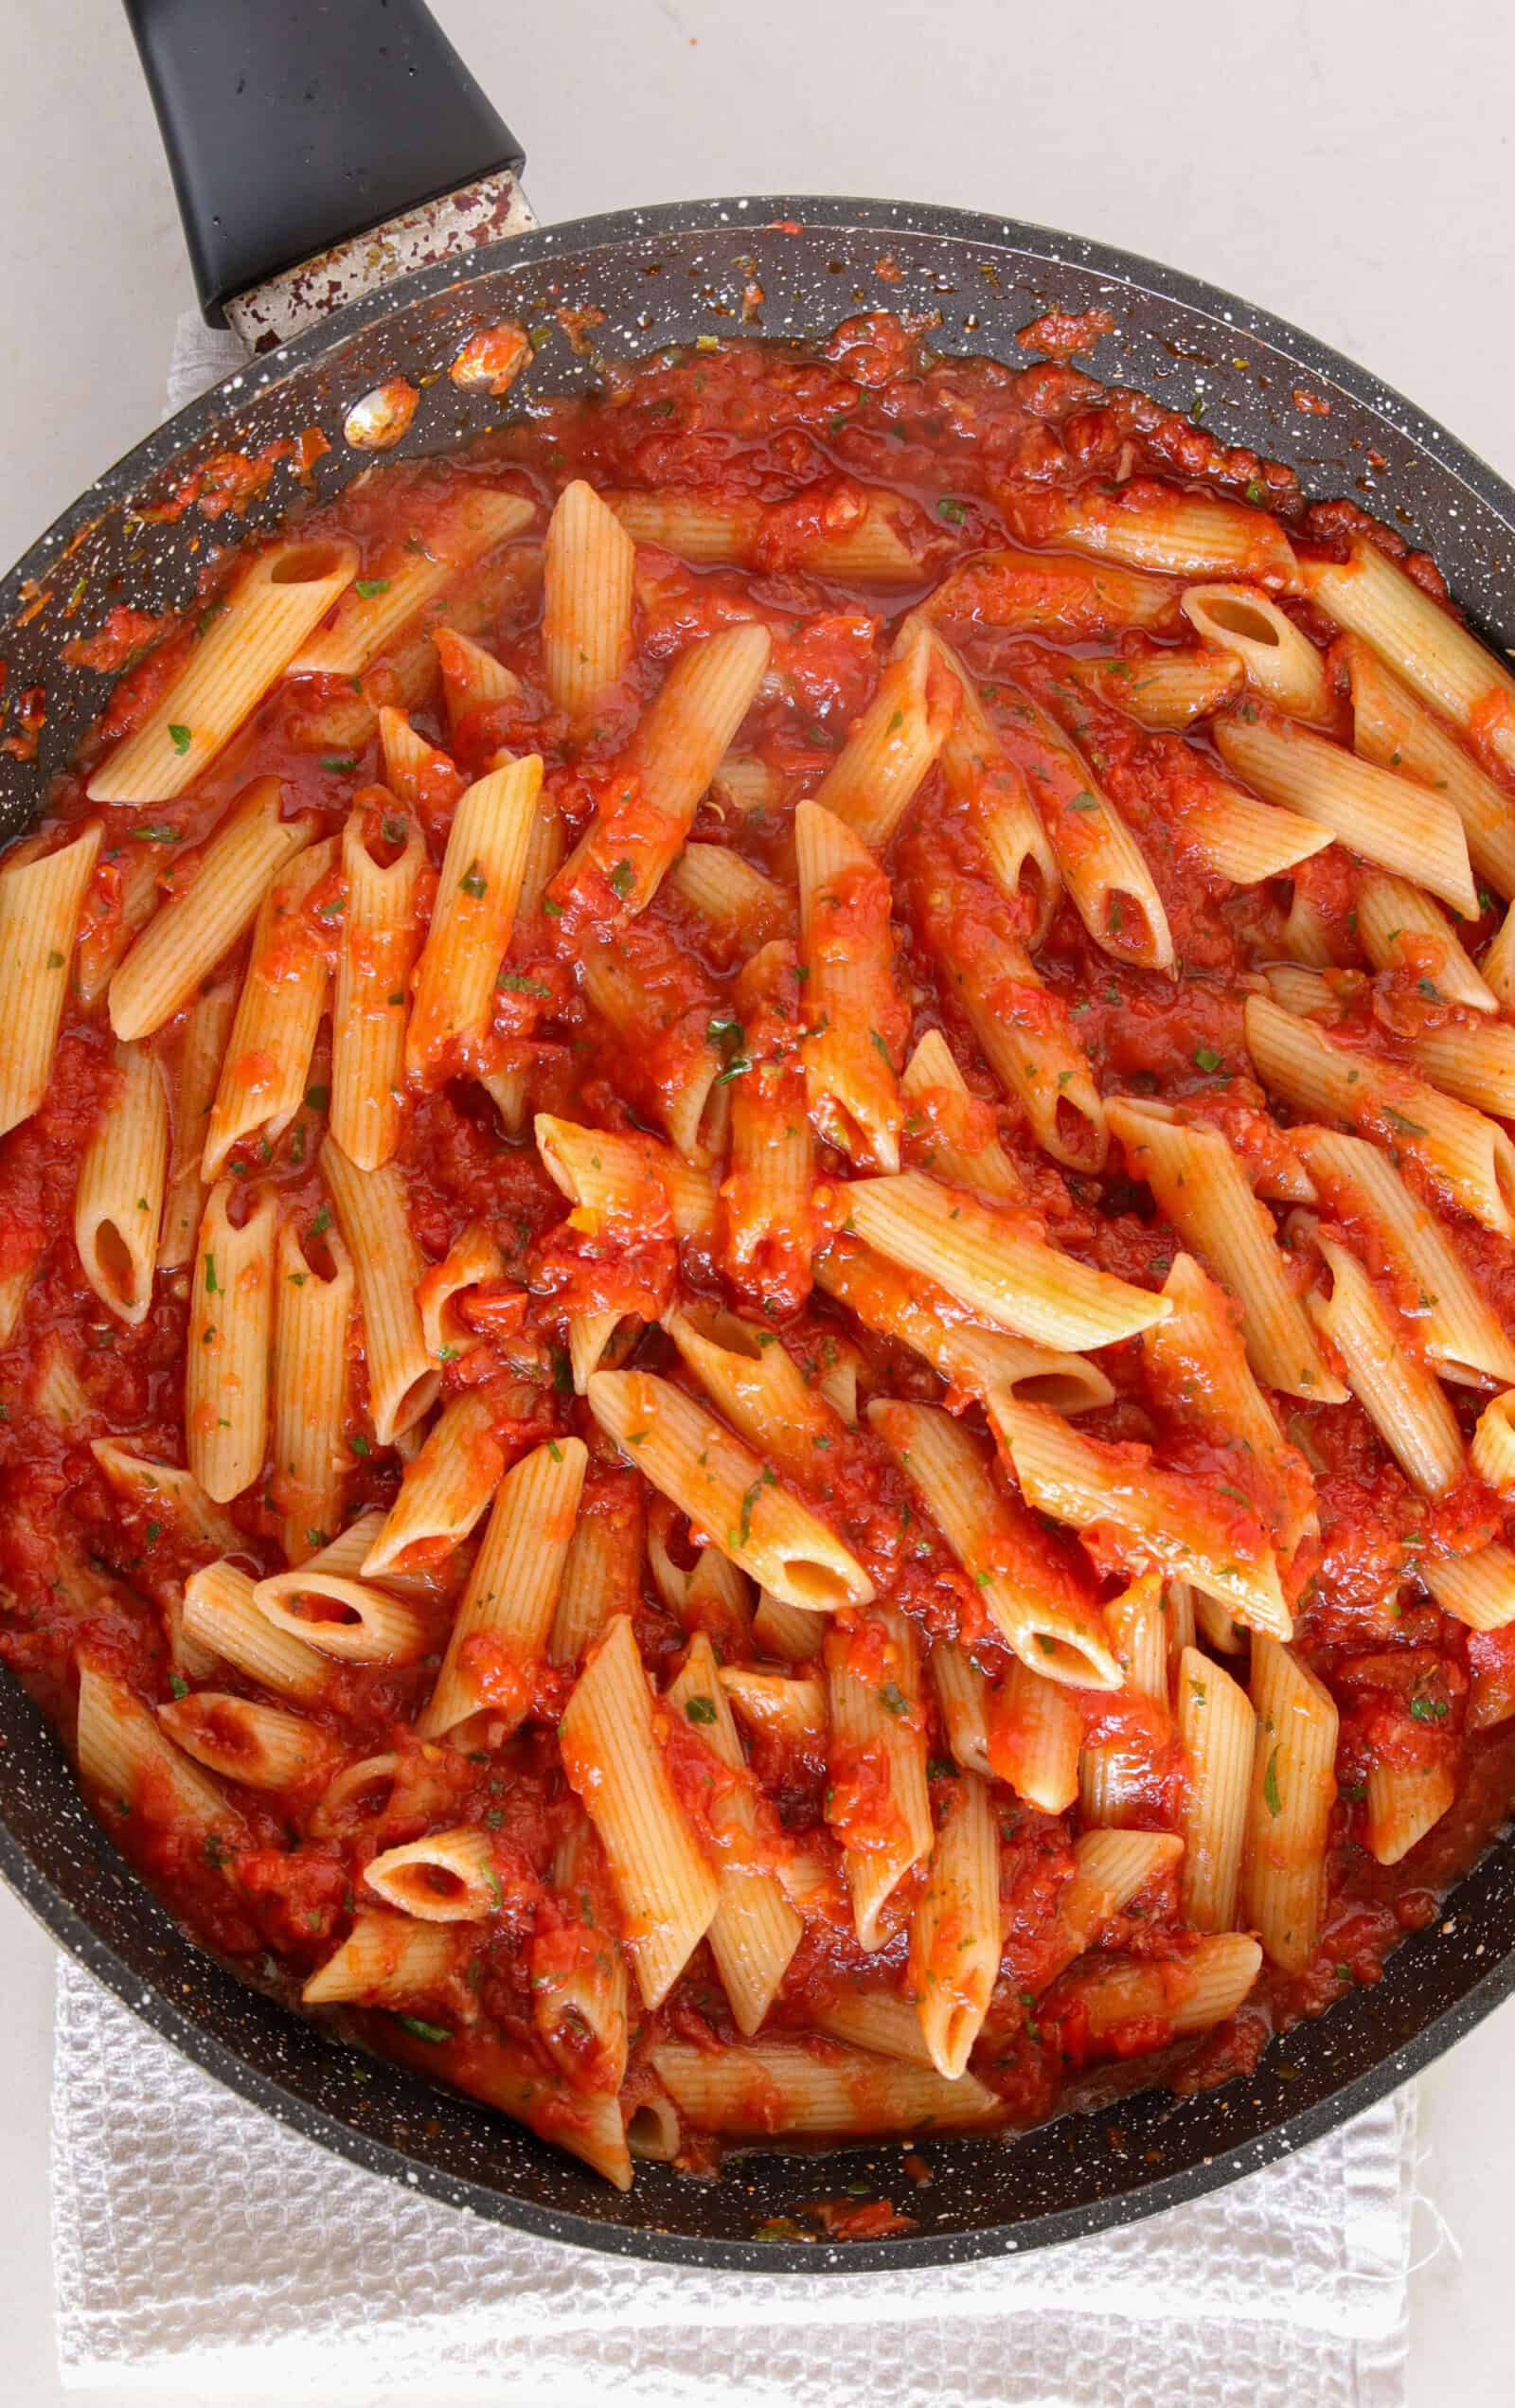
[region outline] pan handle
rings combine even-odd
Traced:
[[[203,313],[209,324],[223,325],[226,301],[366,230],[494,172],[520,169],[525,153],[420,0],[124,0],[164,138]]]

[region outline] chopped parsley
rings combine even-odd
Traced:
[[[1281,1814],[1282,1808],[1277,1782],[1277,1765],[1278,1748],[1275,1744],[1269,1757],[1263,1785],[1263,1798],[1271,1815],[1275,1819]]]
[[[488,891],[488,883],[475,859],[459,882],[461,891],[474,900],[482,900]]]
[[[382,579],[360,579],[355,581],[355,590],[359,597],[365,599],[374,598],[390,591],[390,581],[386,577]]]
[[[1205,1043],[1196,1048],[1192,1056],[1195,1066],[1207,1075],[1214,1074],[1221,1065],[1221,1056],[1212,1047]]]
[[[707,1695],[694,1695],[686,1702],[686,1717],[692,1724],[713,1724],[717,1720],[717,1710],[714,1701]]]
[[[190,728],[180,723],[170,723],[168,729],[169,738],[175,753],[182,757],[188,752],[192,739]]]
[[[396,2018],[401,2028],[419,2040],[431,2043],[437,2044],[451,2042],[453,2033],[447,2028],[413,2016],[401,2014]]]

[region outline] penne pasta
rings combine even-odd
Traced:
[[[404,1043],[404,1061],[409,1076],[421,1084],[434,1085],[462,1060],[471,1060],[490,1027],[495,983],[508,944],[536,818],[542,774],[541,757],[533,755],[490,771],[463,793],[453,819],[429,928],[414,975],[414,999]]]
[[[912,1867],[932,1855],[934,1833],[927,1788],[925,1737],[920,1713],[920,1649],[916,1627],[893,1607],[876,1607],[864,1628],[875,1642],[867,1661],[886,1676],[863,1678],[853,1667],[853,1642],[847,1632],[829,1633],[826,1645],[829,1721],[826,1817],[841,1846],[858,1945],[870,1953],[883,1945],[882,1912]]]
[[[533,1125],[543,1168],[573,1204],[598,1220],[608,1218],[643,1225],[650,1208],[668,1215],[680,1238],[703,1237],[713,1226],[716,1213],[716,1184],[708,1169],[686,1163],[668,1146],[640,1133],[599,1131],[541,1113]]]
[[[1236,651],[1197,650],[1153,651],[1144,655],[1069,659],[1059,665],[1060,673],[1075,690],[1100,701],[1154,731],[1183,730],[1237,700],[1245,681],[1242,664]],[[1193,594],[1206,589],[1191,588],[1184,607]]]
[[[1515,1493],[1515,1391],[1506,1391],[1489,1400],[1482,1409],[1469,1452],[1470,1466],[1475,1476],[1505,1498]]]
[[[472,1388],[453,1399],[441,1413],[418,1454],[406,1465],[399,1495],[361,1565],[364,1579],[383,1580],[387,1574],[434,1564],[457,1547],[490,1505],[505,1471],[505,1454],[495,1435],[489,1398]]]
[[[1323,655],[1302,632],[1262,591],[1240,584],[1192,585],[1184,595],[1181,608],[1203,642],[1238,660],[1246,683],[1287,717],[1319,724],[1329,722],[1334,713]]]
[[[758,1583],[792,1604],[827,1614],[871,1601],[874,1586],[859,1562],[826,1525],[777,1482],[770,1468],[688,1397],[667,1381],[640,1371],[596,1374],[589,1382],[589,1402],[596,1420],[649,1481],[688,1516],[691,1525]]]
[[[794,905],[789,891],[756,868],[730,847],[709,843],[686,843],[668,873],[668,884],[723,941],[749,953],[771,940],[793,936],[795,924]]]
[[[1401,971],[1416,977],[1419,993],[1430,991],[1430,999],[1485,1013],[1496,1013],[1500,1004],[1475,967],[1439,906],[1408,881],[1381,874],[1363,878],[1356,898],[1357,929],[1373,969],[1382,972]]]
[[[763,2139],[785,2134],[835,2137],[893,2132],[965,2131],[1004,2122],[1007,2112],[993,2094],[970,2074],[949,2081],[932,2066],[912,2064],[829,2042],[807,2042],[766,2038],[715,2052],[680,2042],[663,2042],[652,2051],[652,2062],[684,2116],[705,2130],[739,2138]]]
[[[1174,2037],[1208,2029],[1229,2018],[1249,1995],[1260,1968],[1263,1953],[1257,1941],[1244,1934],[1230,1932],[1200,1940],[1187,1955],[1159,1965],[1137,1958],[1096,1958],[1068,1976],[1067,1994],[1077,2007],[1093,2055],[1125,2054],[1124,2037],[1134,2025],[1167,2025]]]
[[[570,934],[589,919],[599,924],[643,913],[684,845],[700,802],[743,722],[768,668],[772,641],[766,627],[751,623],[733,627],[688,647],[676,661],[620,762],[613,795],[604,803],[549,888],[551,899],[563,910]]]
[[[965,1648],[955,1642],[936,1638],[931,1646],[928,1667],[933,1689],[953,1759],[962,1768],[987,1776],[989,1772],[989,1692],[986,1678]]]
[[[424,1921],[441,1924],[485,1920],[500,1902],[501,1891],[487,1833],[467,1826],[431,1832],[420,1840],[385,1849],[369,1861],[363,1874],[365,1886],[387,1906]]]
[[[1066,1689],[1018,1660],[1012,1663],[989,1704],[987,1748],[990,1772],[1044,1814],[1063,1814],[1078,1797],[1082,1718]]]
[[[1339,1719],[1336,1706],[1321,1682],[1301,1660],[1273,1639],[1256,1632],[1253,1639],[1250,1691],[1257,1722],[1243,1855],[1241,1898],[1243,1919],[1259,1936],[1269,1958],[1287,1971],[1302,1971],[1314,1954],[1322,1914],[1328,1826],[1336,1793],[1334,1767]]]
[[[152,1033],[189,1003],[251,922],[278,873],[313,835],[316,824],[309,813],[287,821],[280,818],[280,780],[262,776],[247,789],[210,835],[191,883],[169,893],[112,976],[109,990],[110,1026],[118,1039],[131,1043]]]
[[[1135,478],[1115,488],[1038,489],[1026,504],[1006,512],[1013,535],[1025,542],[1057,544],[1141,570],[1189,578],[1233,578],[1287,591],[1298,590],[1299,567],[1292,547],[1278,522],[1260,509],[1214,495],[1194,493],[1147,478]]]
[[[1515,1620],[1515,1550],[1496,1540],[1470,1556],[1439,1558],[1420,1564],[1420,1575],[1439,1608],[1476,1632],[1500,1631]]]
[[[632,1614],[640,1597],[646,1519],[638,1490],[622,1473],[597,1473],[588,1481],[565,1560],[546,1650],[549,1664],[579,1666],[590,1646],[615,1614]]]
[[[320,675],[350,678],[364,670],[451,585],[487,553],[528,526],[535,514],[534,505],[525,497],[470,482],[457,489],[446,507],[428,521],[423,541],[390,544],[374,565],[382,573],[364,576],[347,588],[327,624],[306,638],[287,668],[290,676]]]
[[[1220,1130],[1208,1125],[1186,1126],[1171,1115],[1171,1107],[1123,1097],[1107,1101],[1108,1124],[1122,1145],[1132,1175],[1149,1184],[1161,1211],[1239,1305],[1249,1359],[1258,1379],[1268,1386],[1320,1402],[1342,1403],[1346,1394],[1331,1371],[1317,1343],[1304,1302],[1293,1285],[1268,1210],[1257,1200],[1244,1168]]]
[[[270,1792],[291,1791],[325,1777],[334,1769],[336,1743],[307,1718],[221,1691],[204,1689],[157,1707],[159,1725],[179,1749],[205,1768],[244,1787]]]
[[[180,1268],[191,1257],[207,1192],[201,1173],[205,1129],[210,1114],[236,1008],[236,988],[228,978],[203,989],[188,1007],[184,1027],[169,1059],[169,1083],[171,1134],[157,1262],[163,1272]]]
[[[1188,1778],[1184,1796],[1182,1829],[1185,1852],[1180,1872],[1180,1901],[1185,1919],[1200,1931],[1218,1932],[1233,1929],[1236,1917],[1255,1749],[1256,1719],[1246,1693],[1227,1672],[1191,1645],[1184,1649],[1177,1674],[1175,1711],[1179,1739],[1187,1761]]]
[[[1136,1559],[1194,1584],[1255,1629],[1288,1638],[1292,1622],[1281,1591],[1275,1557],[1249,1500],[1223,1502],[1199,1480],[1161,1469],[1145,1447],[1105,1444],[1078,1434],[1044,1407],[1021,1405],[998,1394],[988,1400],[990,1425],[1030,1506],[1082,1531],[1101,1525],[1119,1533]]]
[[[956,708],[957,683],[926,624],[907,621],[867,708],[849,732],[847,741],[815,794],[813,804],[854,833],[862,847],[880,852],[889,844],[927,774],[941,753]]]
[[[913,1919],[907,1977],[931,2060],[945,2080],[955,2080],[966,2074],[972,2046],[982,2027],[1000,1962],[999,1835],[988,1784],[970,1772],[953,1780],[930,1861],[927,1882]]]
[[[1225,716],[1215,724],[1215,740],[1227,766],[1271,802],[1319,824],[1362,857],[1430,889],[1468,919],[1477,917],[1476,894],[1463,824],[1450,802],[1431,790],[1371,765],[1316,734],[1285,721],[1248,720],[1244,713]]]
[[[544,551],[544,664],[551,700],[573,720],[581,721],[626,670],[633,650],[634,544],[604,500],[583,479],[574,479],[560,494],[549,522]]]
[[[921,1036],[900,1077],[900,1092],[910,1109],[904,1127],[920,1166],[944,1184],[967,1188],[993,1202],[1021,1202],[1025,1185],[996,1135],[987,1133],[987,1114],[970,1091],[942,1032],[930,1028]]]
[[[454,1621],[436,1686],[416,1727],[423,1739],[440,1739],[483,1706],[512,1729],[522,1721],[530,1703],[532,1682],[546,1652],[588,1460],[581,1439],[548,1440],[516,1462],[499,1482],[487,1531]]]
[[[805,1000],[807,1026],[801,1049],[810,1115],[819,1134],[863,1167],[898,1171],[901,1112],[895,1059],[900,1008],[894,979],[890,885],[861,841],[837,817],[815,802],[801,802],[794,817],[800,899],[800,953],[808,984]]]
[[[430,1650],[435,1638],[433,1616],[418,1605],[332,1568],[329,1547],[297,1567],[258,1581],[253,1591],[253,1605],[276,1630],[343,1664],[401,1666],[418,1662]]]
[[[300,1996],[307,2006],[352,2002],[396,2007],[428,1998],[444,1987],[459,1964],[459,1936],[450,1928],[376,1907],[360,1912],[346,1941],[305,1984]]]
[[[168,1161],[168,1106],[161,1069],[155,1059],[137,1047],[117,1045],[113,1053],[114,1093],[82,1157],[75,1197],[74,1237],[84,1276],[108,1311],[130,1327],[141,1326],[152,1308]]]
[[[1422,1766],[1371,1765],[1366,1775],[1365,1845],[1380,1864],[1399,1864],[1453,1806],[1458,1786],[1452,1766],[1445,1761]]]
[[[1431,710],[1485,742],[1501,761],[1515,762],[1515,677],[1447,611],[1372,542],[1361,539],[1351,544],[1346,563],[1314,563],[1304,577],[1309,597],[1339,625],[1361,638]]]
[[[1114,957],[1150,970],[1171,969],[1175,952],[1165,906],[1141,850],[1082,755],[1022,689],[1002,684],[999,691],[1008,697],[1007,715],[1000,723],[1003,745],[1025,776],[1057,858],[1065,890],[1094,942]]]
[[[660,2005],[704,1935],[721,1906],[721,1884],[675,1793],[658,1739],[658,1719],[669,1713],[666,1704],[655,1709],[629,1617],[619,1614],[608,1622],[572,1692],[559,1730],[564,1771],[586,1806],[603,1846],[621,1909],[622,1935],[645,2006]]]
[[[286,1561],[297,1565],[328,1543],[339,1526],[348,1450],[345,1436],[348,1380],[348,1342],[356,1296],[352,1262],[333,1231],[327,1240],[331,1268],[330,1276],[313,1264],[292,1219],[279,1227],[276,1259],[272,1432],[273,1492],[278,1503]]]
[[[308,847],[281,867],[258,910],[249,959],[205,1135],[200,1175],[208,1186],[221,1176],[233,1147],[260,1131],[268,1142],[283,1133],[305,1095],[317,1031],[328,1002],[327,940],[320,932],[318,897],[336,862],[336,844],[330,840]]]
[[[223,1553],[234,1552],[242,1543],[241,1534],[226,1513],[211,1500],[187,1470],[141,1456],[117,1440],[101,1438],[91,1441],[91,1452],[113,1490],[127,1505],[168,1526],[181,1541]]]
[[[1354,634],[1343,640],[1353,709],[1354,750],[1381,769],[1396,771],[1444,796],[1462,821],[1473,867],[1502,896],[1515,895],[1515,811],[1507,794],[1436,718],[1423,706],[1362,637]]]
[[[82,904],[100,844],[100,829],[93,824],[53,852],[6,865],[0,871],[0,1021],[7,1033],[0,1066],[0,1136],[31,1116],[42,1102],[50,1079]]]
[[[939,657],[959,685],[957,706],[941,747],[940,759],[949,794],[968,811],[977,834],[987,867],[1007,902],[1026,913],[1025,942],[1034,951],[1045,938],[1062,889],[1056,854],[1034,804],[1025,772],[1007,755],[978,697],[967,666],[938,634],[934,638]]]
[[[421,1261],[406,1215],[403,1186],[392,1164],[365,1172],[351,1163],[330,1135],[321,1151],[320,1167],[339,1228],[354,1270],[363,1321],[370,1417],[377,1444],[389,1447],[425,1415],[437,1398],[440,1380],[427,1354],[416,1293],[421,1275]]]
[[[1443,1389],[1406,1342],[1404,1333],[1353,1253],[1317,1229],[1313,1238],[1329,1277],[1329,1292],[1313,1291],[1307,1300],[1312,1318],[1342,1362],[1353,1392],[1413,1485],[1424,1494],[1445,1495],[1466,1476],[1467,1464],[1461,1434]]]
[[[826,1686],[817,1678],[779,1676],[728,1664],[721,1668],[722,1685],[731,1703],[755,1732],[762,1732],[791,1749],[809,1755],[824,1747],[830,1719]]]
[[[234,1563],[219,1561],[192,1574],[185,1587],[183,1627],[187,1637],[217,1661],[223,1662],[277,1695],[310,1705],[324,1696],[331,1675],[331,1665],[303,1638],[273,1624],[255,1605],[253,1578]]]
[[[775,941],[752,955],[740,974],[732,999],[747,1070],[732,1082],[728,1170],[721,1187],[723,1239],[722,1258],[727,1277],[751,1302],[766,1300],[795,1309],[810,1293],[814,1247],[821,1233],[813,1203],[815,1162],[801,1052],[802,987],[793,947]]]
[[[201,1225],[191,1278],[185,1387],[185,1418],[189,1468],[200,1485],[218,1504],[230,1501],[258,1478],[263,1467],[268,1432],[269,1360],[272,1337],[276,1215],[273,1195],[249,1200],[245,1219],[239,1226],[229,1218],[233,1185],[224,1180],[211,1192]]]
[[[426,863],[420,829],[409,819],[384,817],[377,829],[355,810],[342,831],[341,859],[346,902],[338,945],[331,1016],[330,1135],[359,1170],[376,1170],[392,1158],[401,1127],[406,1026],[411,977],[422,938],[418,918]],[[401,847],[387,863],[374,859],[374,843]]]
[[[80,1662],[78,1704],[77,1745],[80,1775],[110,1806],[114,1820],[141,1818],[151,1827],[173,1823],[189,1831],[202,1845],[215,1841],[214,1862],[248,1839],[244,1819],[204,1771],[173,1742],[148,1706],[120,1680],[86,1660]]]
[[[971,1436],[948,1415],[934,1408],[881,1398],[867,1407],[870,1424],[906,1475],[980,1595],[984,1608],[1014,1652],[1043,1677],[1102,1690],[1122,1686],[1121,1668],[1108,1644],[1092,1590],[1082,1586],[1030,1517],[996,1489]]]
[[[225,592],[214,617],[199,636],[185,666],[140,725],[108,754],[89,781],[88,794],[95,802],[166,802],[196,787],[212,761],[292,663],[310,633],[351,582],[359,564],[356,546],[343,539],[305,543],[294,538],[262,546]],[[120,1035],[146,1033],[117,1028]]]
[[[1310,1023],[1295,1017],[1256,993],[1244,1006],[1247,1042],[1259,1079],[1299,1113],[1313,1118],[1344,1121],[1354,1133],[1414,1161],[1439,1189],[1471,1217],[1504,1235],[1515,1235],[1515,1150],[1504,1130],[1473,1109],[1447,1097],[1414,1074],[1383,1059],[1344,1045]]]
[[[854,1183],[848,1189],[851,1224],[863,1239],[891,1259],[935,1279],[971,1311],[1037,1344],[1053,1348],[1104,1346],[1167,1318],[1170,1308],[1166,1300],[1061,1255],[972,1200],[912,1172]]]

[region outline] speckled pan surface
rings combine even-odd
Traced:
[[[186,410],[87,491],[0,586],[1,704],[40,686],[47,712],[33,762],[0,754],[0,831],[19,829],[101,702],[102,680],[62,665],[62,643],[93,630],[114,601],[157,611],[187,600],[210,543],[266,531],[301,493],[282,466],[243,523],[140,517],[216,450],[257,451],[314,423],[333,441],[315,486],[332,491],[363,464],[341,441],[345,414],[373,384],[402,372],[423,388],[401,455],[448,449],[494,423],[501,405],[458,391],[444,373],[463,339],[501,315],[553,330],[514,395],[582,389],[595,370],[557,324],[561,309],[603,311],[591,343],[608,358],[714,333],[814,336],[863,306],[939,314],[938,347],[1021,361],[1015,331],[1049,309],[1108,308],[1116,327],[1089,362],[1092,373],[1203,414],[1218,434],[1294,466],[1311,495],[1347,494],[1435,552],[1463,606],[1501,647],[1515,642],[1515,491],[1413,405],[1324,347],[1240,301],[1152,263],[1041,228],[921,205],[773,196],[682,205],[538,230],[353,306]],[[500,2118],[345,2047],[232,1978],[189,1944],[125,1866],[83,1808],[62,1753],[16,1685],[0,1675],[0,1871],[62,1942],[152,2025],[229,2086],[315,2140],[435,2196],[555,2239],[670,2261],[810,2273],[938,2262],[1064,2241],[1207,2190],[1319,2135],[1427,2063],[1515,1988],[1515,1846],[1502,1837],[1449,1901],[1442,1918],[1397,1951],[1384,1977],[1270,2049],[1256,2078],[1188,2100],[1149,2091],[1010,2141],[936,2140],[921,2149],[936,2179],[918,2189],[902,2177],[898,2147],[867,2147],[836,2159],[749,2155],[712,2185],[647,2164],[625,2198]],[[908,2207],[916,2235],[850,2248],[756,2240],[759,2226],[859,2179]],[[1329,416],[1302,414],[1292,397],[1299,386],[1331,401]]]

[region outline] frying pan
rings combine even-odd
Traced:
[[[0,586],[5,702],[39,688],[45,711],[31,759],[0,753],[0,831],[20,830],[100,705],[100,681],[66,666],[62,651],[118,600],[156,612],[188,602],[208,539],[257,541],[299,493],[280,470],[241,522],[141,517],[217,451],[258,452],[315,424],[332,443],[314,479],[324,498],[365,463],[342,438],[348,411],[381,382],[403,373],[422,394],[401,455],[449,451],[498,419],[501,405],[454,386],[444,370],[469,334],[503,317],[546,326],[563,305],[604,312],[594,340],[605,357],[735,331],[809,338],[862,307],[940,313],[939,348],[1016,360],[1015,331],[1048,310],[1108,309],[1115,327],[1090,362],[1092,373],[1186,409],[1203,386],[1208,422],[1230,438],[1295,466],[1311,495],[1350,494],[1436,554],[1459,599],[1496,647],[1515,642],[1515,606],[1502,600],[1515,549],[1515,491],[1400,397],[1300,331],[1215,289],[1138,258],[1013,221],[886,202],[774,196],[684,204],[595,218],[483,244],[360,294],[176,416],[79,497]],[[927,2142],[933,2183],[909,2194],[914,2236],[851,2246],[758,2239],[758,2228],[825,2189],[861,2179],[900,2199],[899,2149],[862,2148],[822,2169],[800,2154],[746,2155],[712,2185],[646,2164],[624,2197],[500,2117],[351,2050],[235,1979],[189,1942],[124,1864],[84,1808],[61,1748],[17,1685],[0,1677],[0,1872],[57,1937],[153,2027],[231,2088],[324,2146],[441,2199],[554,2239],[676,2263],[810,2273],[933,2264],[1063,2241],[1192,2198],[1321,2135],[1430,2062],[1515,1988],[1515,1846],[1499,1837],[1429,1927],[1399,1947],[1382,1978],[1270,2046],[1255,2077],[1185,2099],[1149,2090],[1013,2139]],[[519,168],[520,149],[412,0],[134,0],[131,10],[161,113],[206,314],[279,269],[462,184]],[[584,389],[595,366],[554,334],[510,399]],[[282,308],[341,279],[333,268],[282,286]],[[1330,403],[1329,415],[1302,415],[1292,397],[1301,384]],[[742,295],[756,281],[765,298],[743,327]]]

